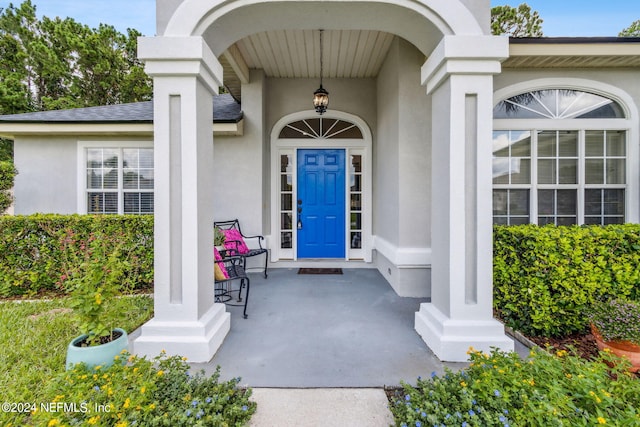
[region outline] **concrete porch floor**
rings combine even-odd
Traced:
[[[207,364],[192,364],[194,370],[204,369],[209,374],[220,364],[223,380],[242,377],[241,385],[260,387],[316,388],[321,387],[375,387],[399,385],[401,379],[412,384],[418,376],[428,376],[433,372],[442,373],[445,365],[455,369],[465,366],[459,363],[441,363],[414,330],[414,315],[423,299],[399,297],[376,269],[344,269],[344,275],[297,275],[297,269],[271,269],[267,280],[259,273],[251,274],[251,286],[248,307],[248,319],[243,319],[240,307],[226,307],[231,314],[231,330],[213,359]]]

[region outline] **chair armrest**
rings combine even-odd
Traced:
[[[264,237],[260,235],[252,236],[246,236],[242,235],[244,239],[248,239],[257,238],[258,240],[258,244],[261,250],[262,248],[263,250],[262,243],[263,239],[264,241]]]

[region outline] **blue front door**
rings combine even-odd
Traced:
[[[297,155],[297,203],[296,207],[298,212],[297,237],[297,258],[345,258],[345,150],[331,149],[322,150],[300,149]]]

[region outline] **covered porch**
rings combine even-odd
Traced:
[[[493,75],[500,72],[500,62],[508,56],[508,40],[488,35],[489,2],[449,1],[293,2],[158,0],[158,37],[140,39],[139,55],[154,80],[155,248],[155,317],[144,326],[134,348],[136,353],[152,355],[163,349],[196,361],[209,361],[223,343],[231,326],[229,312],[211,298],[213,219],[238,216],[252,233],[264,235],[273,260],[298,263],[301,257],[370,263],[399,295],[430,296],[430,300],[415,307],[405,332],[419,335],[440,360],[464,361],[470,345],[487,351],[491,347],[514,348],[500,324],[492,318],[491,251],[491,118]],[[310,185],[299,177],[310,176],[315,155],[323,173],[336,165],[334,187],[348,192],[329,192],[329,199],[340,201],[334,218],[337,247],[350,245],[347,251],[314,253],[295,249],[306,229],[326,231],[328,227],[311,228],[304,218],[310,198],[296,190],[310,186],[310,194],[320,194],[324,184]],[[233,92],[229,68],[240,80],[244,128],[243,137],[233,141],[211,135],[212,97],[222,86]],[[361,132],[349,139],[333,140],[311,107],[311,92],[322,77],[322,46],[325,50],[327,88],[334,94],[325,118],[335,120],[327,127],[356,125]],[[304,123],[316,138],[291,137],[278,126],[305,130]],[[312,303],[326,315],[347,315],[349,306],[334,312],[319,298]],[[234,196],[220,194],[229,169],[234,175]],[[340,323],[335,332],[349,333],[348,324]],[[380,315],[375,311],[363,319],[370,324]],[[343,174],[357,182],[348,186]],[[314,37],[323,30],[326,41]],[[309,123],[319,121],[318,133]],[[391,304],[378,311],[394,311]],[[359,75],[360,67],[372,74]]]

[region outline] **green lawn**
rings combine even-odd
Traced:
[[[50,301],[25,302],[15,301],[4,301],[0,302],[0,378],[0,394],[5,402],[34,402],[38,404],[42,401],[41,393],[48,380],[64,370],[67,344],[75,337],[79,335],[77,323],[66,299],[55,299]],[[112,320],[112,324],[131,332],[152,317],[153,301],[149,296],[119,297],[109,302],[107,306],[108,317]],[[14,424],[19,425],[22,418],[0,410],[0,425]]]

